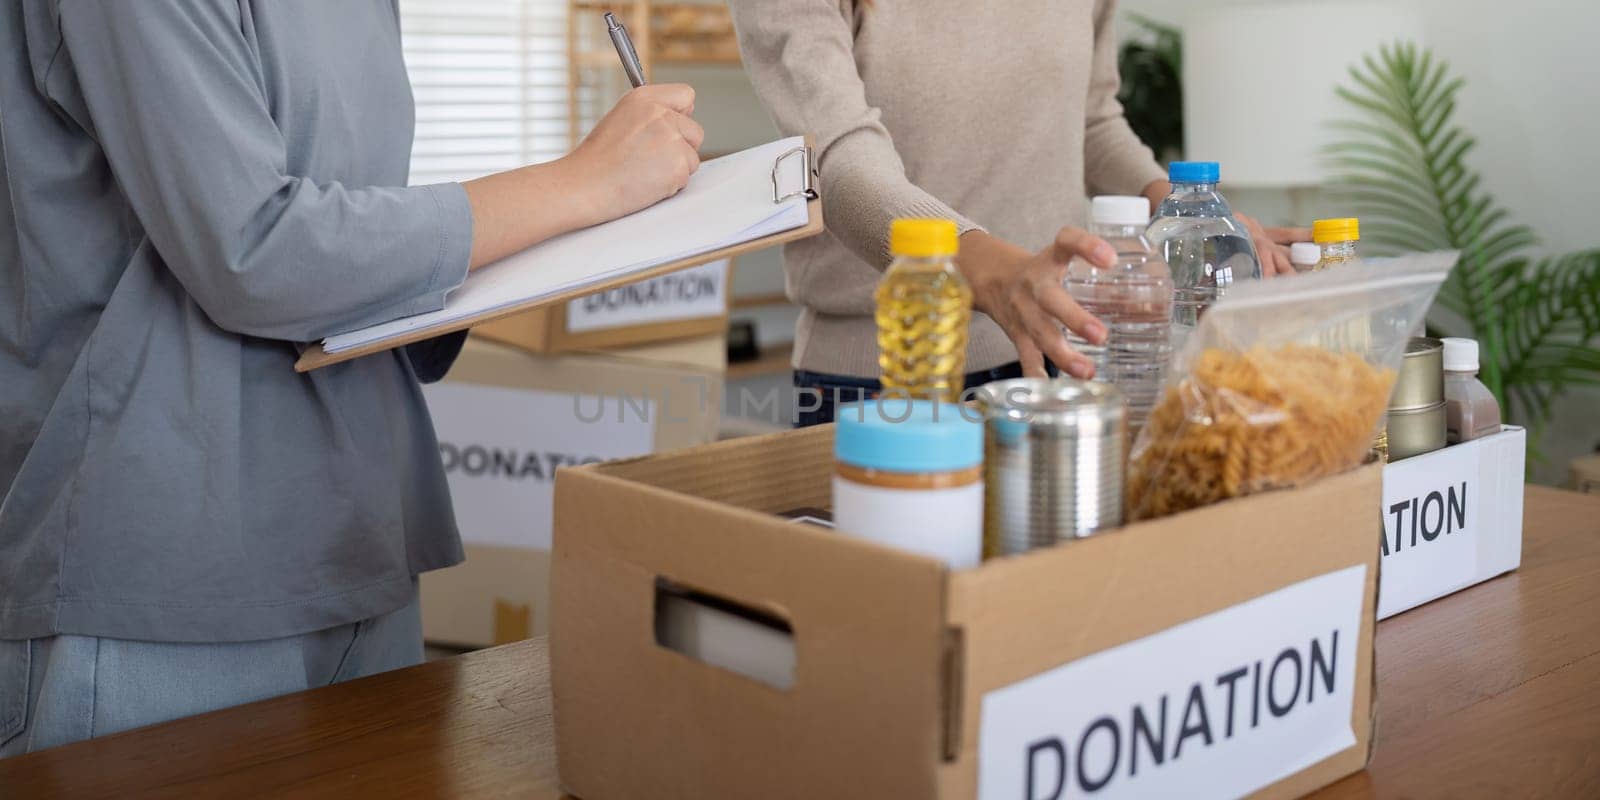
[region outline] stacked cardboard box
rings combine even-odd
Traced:
[[[464,564],[421,577],[424,637],[431,642],[459,646],[484,646],[522,639],[547,630],[553,484],[558,469],[603,460],[675,449],[716,439],[726,352],[720,335],[596,354],[537,355],[473,337],[446,381],[425,388],[468,558]]]
[[[1600,454],[1574,459],[1570,465],[1570,476],[1571,488],[1581,492],[1600,494]]]
[[[474,335],[512,345],[534,353],[557,353],[591,351],[725,333],[727,325],[733,259],[726,259],[589,295],[561,305],[543,307],[475,327]]]

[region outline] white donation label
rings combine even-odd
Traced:
[[[622,397],[584,395],[457,383],[441,383],[423,387],[434,423],[458,526],[465,542],[549,550],[552,540],[554,478],[556,468],[651,453],[654,444],[655,402],[642,409],[637,399],[624,406]]]
[[[1468,585],[1478,579],[1478,538],[1482,527],[1478,500],[1487,488],[1480,478],[1479,448],[1457,447],[1387,465],[1383,477],[1383,509],[1384,531],[1378,612],[1380,619]]]
[[[1312,578],[1135,641],[1102,651],[984,695],[979,738],[978,796],[984,800],[1052,800],[1069,797],[1236,797],[1246,795],[1352,746],[1356,741],[1351,722],[1366,565],[1359,565]]]
[[[625,285],[576,299],[567,304],[567,331],[577,333],[643,324],[669,322],[722,315],[726,310],[726,289],[729,260],[720,260],[647,280]]]

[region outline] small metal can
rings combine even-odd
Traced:
[[[1446,405],[1442,400],[1436,404],[1416,408],[1390,409],[1387,415],[1387,430],[1388,460],[1391,462],[1441,449],[1446,445]]]
[[[1063,377],[1054,379],[1021,378],[990,383],[976,391],[976,399],[985,416],[985,557],[1014,554],[1087,536],[1123,525],[1124,483],[1128,444],[1128,417],[1126,400],[1118,390],[1105,383],[1085,382]]]
[[[1443,342],[1439,338],[1419,337],[1408,341],[1389,405],[1390,410],[1411,409],[1429,407],[1444,400],[1443,359]]]

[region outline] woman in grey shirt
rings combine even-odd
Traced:
[[[418,383],[442,377],[462,343],[452,336],[301,375],[292,366],[304,341],[438,307],[470,270],[554,235],[635,211],[680,189],[698,163],[691,90],[659,85],[630,93],[567,158],[458,184],[406,187],[414,108],[402,57],[395,0],[11,0],[0,9],[0,492],[0,756],[35,749],[414,662],[420,658],[414,576],[463,558],[433,433]]]

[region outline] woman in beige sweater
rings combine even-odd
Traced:
[[[1085,220],[1089,194],[1142,194],[1156,204],[1170,191],[1164,172],[1125,122],[1119,102],[1112,0],[730,0],[743,58],[757,92],[784,135],[809,133],[816,138],[828,234],[788,245],[785,255],[788,294],[804,307],[796,333],[795,365],[802,425],[831,421],[833,406],[876,390],[878,370],[872,291],[889,261],[888,230],[896,217],[942,217],[955,220],[962,235],[958,266],[973,288],[976,308],[967,356],[968,386],[1022,374],[1045,374],[1047,359],[1076,377],[1092,376],[1092,362],[1072,350],[1059,330],[1062,323],[1091,341],[1103,340],[1104,327],[1075,303],[1061,285],[1067,263],[1075,255],[1107,267],[1115,256],[1108,244],[1067,223]],[[1252,223],[1269,273],[1281,250]]]

